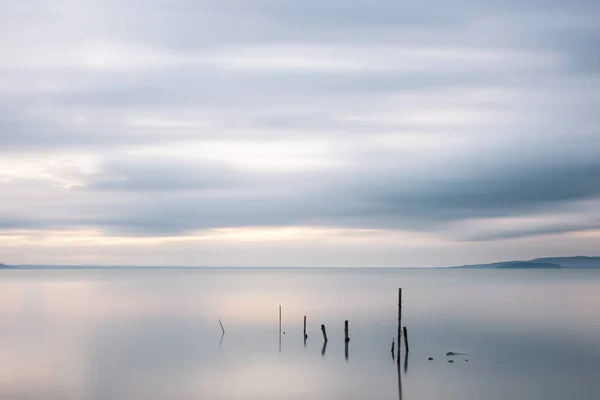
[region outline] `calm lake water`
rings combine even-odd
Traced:
[[[238,270],[0,270],[0,398],[30,400],[93,399],[97,400],[298,399],[443,399],[447,400],[514,399],[600,399],[600,270]],[[397,288],[404,288],[403,321],[408,328],[410,352],[406,360],[403,351],[399,368],[389,352],[397,327]],[[350,320],[350,341],[346,355],[344,340],[344,322]],[[301,320],[308,315],[308,340],[304,345]],[[447,351],[469,353],[448,364]],[[324,349],[319,325],[326,324],[329,341]],[[278,305],[282,305],[283,335],[279,342]],[[222,338],[219,317],[227,332]]]

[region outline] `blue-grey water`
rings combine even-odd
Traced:
[[[249,270],[0,270],[0,399],[44,400],[91,399],[97,400],[298,399],[443,399],[447,400],[512,399],[600,399],[600,270]],[[403,348],[399,367],[389,352],[397,327],[397,288],[403,287],[403,322],[408,328],[410,351],[407,359]],[[346,358],[343,327],[346,318],[350,323],[350,341]],[[326,324],[329,341],[324,349],[319,325]],[[302,318],[308,316],[308,341],[303,341]],[[282,336],[279,342],[278,306],[282,304]],[[463,352],[469,355],[446,357],[447,351]],[[222,337],[219,317],[227,333]]]

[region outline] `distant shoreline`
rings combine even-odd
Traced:
[[[422,270],[431,269],[545,269],[585,269],[600,268],[600,257],[576,256],[572,257],[539,258],[526,261],[508,261],[485,264],[478,264],[457,266],[417,267],[383,267],[379,266],[365,267],[333,267],[323,266],[305,267],[283,266],[160,266],[108,265],[104,266],[100,265],[8,265],[0,263],[0,269],[53,270],[61,269],[116,270],[162,270],[175,269],[182,270],[201,269],[214,270],[218,269],[229,270],[246,270],[250,269],[259,270],[375,270],[418,269]]]

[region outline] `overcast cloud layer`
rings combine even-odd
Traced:
[[[459,264],[543,256],[597,253],[600,233],[600,2],[588,0],[475,1],[311,0],[0,0],[0,260],[9,263],[85,264],[368,266],[418,266]]]

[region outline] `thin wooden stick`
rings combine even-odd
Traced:
[[[409,351],[408,338],[407,333],[407,329],[405,325],[403,328],[404,338],[405,347],[407,354]]]
[[[324,342],[327,342],[328,341],[325,325],[322,324],[321,327],[322,332],[323,336]]]
[[[345,333],[345,341],[346,343],[350,341],[349,334],[348,324],[348,320],[345,320],[345,327],[344,331]]]
[[[402,288],[398,288],[398,322],[397,343],[398,343],[397,350],[397,362],[400,363],[400,356],[401,340],[402,324],[401,326],[402,314]]]
[[[223,325],[221,321],[221,319],[219,319],[219,321],[222,331],[223,336],[225,333],[225,331]]]
[[[304,338],[306,341],[307,337],[306,330],[307,318],[305,314],[304,319]]]
[[[325,356],[328,342],[325,340],[323,343],[321,354],[323,358]]]

